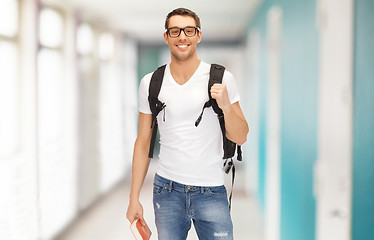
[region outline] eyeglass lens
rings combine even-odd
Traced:
[[[186,36],[191,37],[195,35],[196,33],[196,27],[187,27],[183,28],[173,27],[171,28],[169,28],[168,32],[170,37],[175,37],[173,38],[180,36],[182,29]]]

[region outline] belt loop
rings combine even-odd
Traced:
[[[169,183],[169,187],[168,191],[171,192],[172,188],[173,181],[171,179]]]
[[[201,192],[203,195],[204,191],[204,187],[201,187]]]

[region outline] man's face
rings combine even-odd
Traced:
[[[197,31],[195,36],[190,37],[186,36],[182,30],[180,34],[177,38],[171,38],[165,31],[164,36],[164,40],[169,46],[172,57],[180,61],[184,61],[196,56],[196,48],[197,44],[201,41],[201,32]],[[176,15],[177,16],[172,16],[169,20],[169,28],[173,27],[184,28],[189,26],[192,27],[196,27],[195,21],[192,17]]]

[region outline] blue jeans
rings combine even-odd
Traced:
[[[228,203],[226,190],[224,186],[210,187],[206,187],[190,186],[171,181],[156,174],[154,179],[153,200],[156,224],[159,240],[185,240],[190,229],[192,220],[198,236],[200,240],[233,240],[233,228]]]

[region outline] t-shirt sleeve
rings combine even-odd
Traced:
[[[240,100],[240,96],[238,90],[236,81],[232,73],[226,70],[225,70],[223,78],[222,83],[226,85],[228,93],[228,96],[231,103],[232,104],[239,101]]]
[[[146,74],[148,75],[144,76],[140,83],[139,88],[138,94],[139,98],[139,112],[146,114],[152,114],[152,113],[149,106],[148,97],[148,90],[152,74]]]

